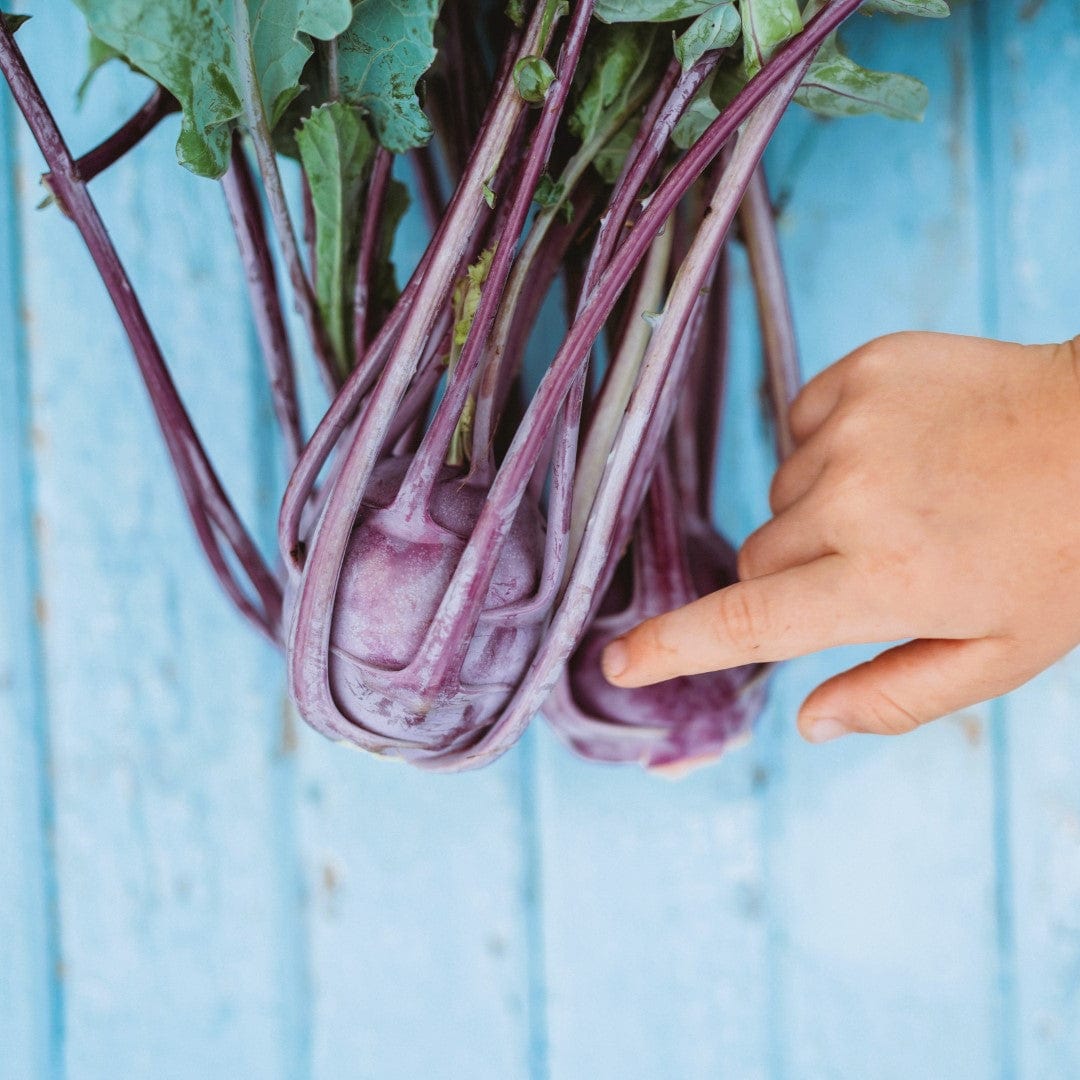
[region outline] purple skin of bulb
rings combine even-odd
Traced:
[[[734,548],[704,521],[678,513],[666,462],[662,462],[650,492],[629,558],[623,561],[586,633],[543,709],[543,716],[562,739],[578,754],[593,761],[637,763],[653,771],[677,775],[714,761],[728,749],[747,738],[766,701],[769,665],[753,665],[677,679],[632,690],[611,685],[602,675],[600,659],[605,646],[646,619],[672,609],[692,598],[732,584],[737,579]]]
[[[520,680],[538,646],[544,618],[510,623],[482,620],[459,665],[451,665],[433,682],[427,671],[409,669],[424,643],[433,616],[481,509],[486,491],[467,483],[459,471],[445,466],[432,488],[426,512],[420,519],[404,517],[393,503],[410,462],[406,457],[383,460],[375,469],[345,553],[331,629],[329,677],[336,704],[350,726],[343,735],[368,749],[404,758],[467,748],[486,730]],[[483,610],[500,608],[531,595],[538,583],[543,551],[543,525],[535,505],[523,501],[486,594]]]

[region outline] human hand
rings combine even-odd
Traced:
[[[807,384],[792,405],[790,422],[797,448],[775,473],[768,500],[775,516],[750,536],[739,551],[740,582],[640,625],[605,650],[603,666],[609,681],[626,688],[751,662],[783,660],[838,645],[913,639],[826,681],[811,693],[799,711],[798,728],[809,741],[822,742],[853,731],[895,734],[1018,687],[1080,643],[1080,339],[1063,345],[1028,346],[960,336],[910,332],[876,339],[826,369]]]

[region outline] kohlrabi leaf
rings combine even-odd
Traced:
[[[230,126],[244,111],[244,88],[253,80],[271,127],[298,91],[299,77],[313,49],[312,38],[329,39],[346,29],[352,16],[352,0],[74,0],[86,17],[93,34],[172,93],[182,105],[183,123],[177,150],[180,161],[197,174],[215,177],[224,173],[228,159]]]
[[[430,122],[422,110],[416,92],[417,83],[435,59],[434,28],[440,0],[361,0],[356,5],[350,25],[337,41],[340,88],[344,99],[369,111],[380,142],[393,152],[400,153],[427,143],[432,133]]]
[[[716,5],[716,0],[597,0],[593,15],[605,23],[624,23],[645,22],[658,23],[675,21],[698,16],[707,12]]]
[[[642,111],[638,111],[608,140],[593,160],[593,166],[605,183],[612,184],[616,181],[635,137],[641,125]]]
[[[728,47],[734,44],[741,32],[741,18],[733,2],[724,2],[717,4],[696,18],[686,31],[675,40],[674,47],[675,55],[684,71],[690,68],[708,51]]]
[[[690,103],[672,132],[672,141],[679,149],[687,149],[697,141],[705,130],[721,113],[711,95],[713,79],[709,78],[701,87]]]
[[[934,18],[941,18],[946,17],[951,13],[946,0],[866,0],[860,10],[865,13],[879,12],[897,15],[909,15]]]
[[[744,66],[748,75],[753,76],[780,45],[801,31],[803,25],[797,0],[741,0],[740,7],[743,37]]]
[[[27,21],[32,17],[26,14],[18,14],[6,13],[0,10],[0,21],[2,21],[6,29],[13,34]]]
[[[487,279],[495,252],[495,248],[486,248],[480,255],[476,262],[469,266],[465,276],[457,280],[453,296],[453,305],[455,318],[452,335],[452,345],[459,347],[465,344],[480,302],[483,286]]]
[[[849,116],[879,113],[895,119],[922,120],[929,98],[929,91],[921,81],[907,75],[873,71],[862,67],[841,53],[834,33],[823,43],[795,97],[796,101],[817,113],[828,116]]]
[[[375,144],[360,109],[341,101],[317,107],[298,129],[296,139],[302,164],[310,187],[315,220],[316,298],[342,371],[348,370],[351,345],[351,310],[365,183]]]
[[[544,101],[547,91],[554,79],[554,72],[549,63],[542,56],[526,56],[516,62],[513,72],[513,76],[517,90],[522,99],[531,104],[539,104]]]
[[[657,30],[639,23],[602,28],[592,35],[589,45],[587,75],[581,87],[569,124],[571,131],[584,142],[589,141],[600,128],[609,110],[619,110],[631,98],[637,81],[650,66],[649,60]]]
[[[540,178],[534,191],[533,199],[540,207],[549,208],[559,205],[565,197],[565,185],[555,179],[548,173],[544,173]]]

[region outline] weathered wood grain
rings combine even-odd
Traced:
[[[975,709],[900,740],[850,738],[826,747],[807,747],[794,731],[793,719],[803,696],[819,682],[877,650],[853,649],[819,655],[786,667],[762,732],[767,744],[764,845],[774,978],[772,1075],[795,1078],[944,1076],[980,1078],[997,1075],[998,970],[992,790],[985,710]],[[970,7],[958,5],[949,23],[857,21],[846,36],[852,55],[870,67],[915,72],[931,86],[931,107],[922,126],[871,118],[826,124],[796,112],[786,118],[771,157],[773,185],[791,196],[780,227],[807,376],[877,335],[906,328],[975,333],[980,317],[974,137],[970,88]],[[731,519],[736,532],[765,520],[769,462],[754,450],[764,443],[746,415],[731,424],[723,449],[732,491],[750,492]],[[744,374],[731,397],[745,401],[754,388]]]
[[[72,227],[55,211],[32,210],[39,157],[0,93],[0,515],[5,523],[5,579],[0,592],[0,1077],[217,1077],[520,1080],[688,1080],[1074,1077],[1080,1073],[1080,658],[1071,657],[1001,704],[971,710],[899,741],[856,739],[817,749],[799,741],[792,717],[807,690],[870,650],[845,650],[786,666],[754,743],[678,784],[576,760],[541,727],[487,772],[436,778],[346,751],[313,735],[286,712],[281,662],[227,609],[197,551],[130,355]],[[1076,333],[1079,150],[1071,134],[1080,15],[1069,0],[977,0],[943,23],[859,21],[847,38],[860,61],[926,77],[934,98],[923,126],[870,119],[822,124],[796,111],[784,123],[768,159],[773,190],[792,197],[780,223],[807,375],[878,333],[912,327],[1051,341]],[[268,546],[281,482],[271,417],[219,191],[173,165],[171,124],[94,187],[203,434],[242,510]],[[722,457],[722,526],[737,540],[764,519],[772,450],[759,411],[756,331],[743,262],[738,257],[734,363]],[[41,4],[21,37],[75,147],[86,148],[128,114],[145,91],[133,76],[106,68],[82,114],[71,101],[84,31],[70,4]],[[415,260],[423,232],[415,215],[402,236],[401,261]]]
[[[983,224],[988,252],[985,286],[993,334],[1025,342],[1066,341],[1080,331],[1077,303],[1080,274],[1075,252],[1080,225],[1076,178],[1080,173],[1080,148],[1075,137],[1076,64],[1080,54],[1080,13],[1075,4],[1007,2],[980,11],[978,84],[982,95],[984,173]],[[1013,871],[1002,883],[1001,907],[1007,914],[1011,956],[1002,976],[1007,1004],[1008,1060],[1016,1075],[1064,1079],[1080,1071],[1080,655],[1077,651],[996,705],[1004,744],[999,781],[1004,797],[997,827],[999,844]]]
[[[0,1077],[11,1080],[31,1076],[56,1077],[63,1019],[62,987],[59,983],[55,868],[53,860],[53,800],[39,602],[40,578],[34,520],[35,477],[31,441],[27,354],[25,337],[18,218],[9,210],[23,194],[17,190],[13,140],[13,109],[7,95],[0,95],[0,436],[0,517],[5,533],[4,580],[0,602],[0,1048]]]
[[[76,233],[56,210],[33,211],[38,157],[25,133],[19,140],[23,192],[21,207],[43,596],[42,632],[54,781],[65,1035],[59,1054],[69,1077],[201,1075],[302,1076],[306,1066],[301,913],[288,836],[295,803],[280,758],[282,684],[277,660],[223,604],[196,548],[128,349]],[[268,403],[258,385],[238,261],[218,239],[228,236],[227,218],[217,188],[186,175],[172,162],[173,123],[94,187],[201,428],[244,510],[264,527],[272,520]],[[73,6],[53,5],[36,12],[24,45],[75,147],[84,149],[127,114],[146,93],[145,83],[117,68],[103,72],[84,115],[73,112],[75,46],[85,35]]]

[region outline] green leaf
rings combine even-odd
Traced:
[[[224,173],[228,159],[230,126],[243,112],[245,81],[252,75],[271,127],[298,91],[300,74],[313,50],[312,39],[330,39],[346,28],[352,15],[351,0],[74,0],[86,17],[93,34],[172,93],[182,105],[183,121],[177,152],[182,163],[197,174],[215,177]]]
[[[358,0],[349,28],[338,38],[338,63],[341,92],[344,100],[364,108],[370,113],[379,141],[394,153],[401,153],[427,143],[432,135],[431,124],[421,108],[416,92],[417,83],[435,59],[434,30],[440,0]]]
[[[26,14],[19,14],[5,13],[0,10],[0,19],[8,31],[13,34],[27,21],[32,17]]]
[[[523,0],[509,0],[505,12],[507,16],[514,25],[519,28],[523,28],[525,21],[525,13]]]
[[[897,119],[921,120],[929,101],[929,91],[921,81],[907,75],[873,71],[862,67],[841,53],[834,33],[822,45],[795,96],[796,101],[820,115],[839,117],[877,113]]]
[[[569,222],[573,217],[573,206],[567,197],[566,185],[561,180],[557,180],[547,173],[543,173],[534,191],[533,201],[543,209],[561,208],[564,219]]]
[[[648,61],[657,32],[645,25],[631,23],[602,29],[590,38],[586,69],[588,73],[582,84],[569,122],[570,130],[585,143],[597,132],[609,110],[618,110],[629,100],[637,81],[649,67]]]
[[[741,0],[740,8],[743,28],[744,65],[748,76],[753,77],[779,46],[802,30],[803,25],[797,0]]]
[[[534,191],[534,201],[543,208],[550,208],[559,205],[566,196],[565,185],[561,182],[556,180],[547,173],[543,173],[540,178]]]
[[[340,102],[334,102],[315,109],[298,130],[296,138],[302,164],[310,186],[315,222],[316,298],[342,371],[348,371],[351,349],[351,307],[366,178],[376,144],[359,108]]]
[[[637,22],[658,23],[675,21],[686,18],[696,17],[707,12],[716,5],[716,0],[598,0],[594,10],[595,17],[605,23],[633,23]]]
[[[672,142],[680,149],[688,149],[698,140],[705,130],[720,114],[720,110],[714,102],[711,93],[714,79],[710,78],[702,86],[687,107],[672,133]]]
[[[550,65],[542,56],[526,56],[517,61],[513,70],[513,77],[518,93],[522,99],[531,104],[541,104],[545,98],[549,87],[554,79],[554,72]]]
[[[736,42],[741,32],[742,25],[739,13],[731,1],[718,4],[698,17],[683,34],[676,38],[674,45],[675,55],[685,72],[708,51],[729,47]]]
[[[453,301],[455,316],[452,341],[454,346],[460,347],[465,344],[480,302],[483,284],[487,279],[495,252],[495,247],[484,249],[475,263],[469,266],[465,277],[459,278],[454,288]]]
[[[867,0],[860,9],[864,13],[878,12],[896,15],[908,15],[935,18],[949,17],[950,11],[947,0]]]
[[[642,110],[639,110],[608,140],[592,161],[594,167],[605,183],[612,184],[616,181],[635,137],[641,125]]]

